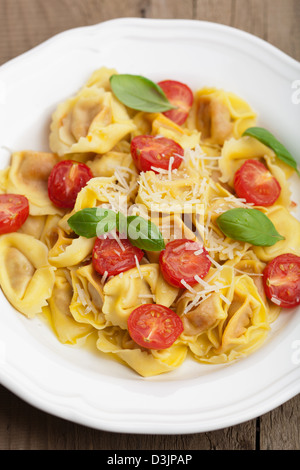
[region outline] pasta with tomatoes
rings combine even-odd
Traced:
[[[268,145],[256,123],[256,113],[245,100],[231,92],[208,87],[193,91],[184,83],[166,79],[156,84],[142,77],[118,74],[116,70],[103,67],[95,71],[77,93],[58,105],[53,115],[49,132],[49,152],[21,151],[12,154],[9,166],[0,173],[0,285],[5,296],[15,309],[30,319],[38,315],[47,318],[58,340],[63,344],[82,346],[91,337],[99,353],[123,363],[144,378],[173,371],[190,359],[202,364],[221,364],[239,360],[261,347],[270,333],[273,323],[284,310],[300,305],[300,223],[294,214],[290,179],[298,169],[278,154],[271,138]],[[141,96],[132,98],[132,88],[138,92],[140,86],[144,87]]]

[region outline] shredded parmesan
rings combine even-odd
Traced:
[[[140,267],[140,263],[139,265],[138,259],[136,255],[134,255],[135,260],[137,269],[138,269],[139,274],[141,279],[143,279],[143,277]]]
[[[83,306],[86,306],[87,304],[87,302],[84,290],[82,289],[78,283],[76,283],[76,291],[77,289],[78,298],[80,302]]]
[[[197,293],[184,279],[181,279],[181,284],[188,290],[192,293],[194,294],[198,294]]]
[[[228,305],[229,305],[232,303],[228,300],[230,299],[228,299],[221,293],[219,293],[220,299],[221,297],[223,301]]]
[[[105,282],[108,276],[108,272],[106,270],[101,278],[101,284],[102,286]]]
[[[271,301],[277,305],[280,306],[281,305],[281,301],[275,297],[273,297],[275,296],[271,297]]]
[[[111,231],[113,232],[110,232],[113,238],[115,239],[122,250],[123,251],[125,251],[125,248],[121,241],[120,237],[119,237],[115,231]]]
[[[174,161],[174,157],[172,155],[169,160],[168,175],[170,181],[172,178],[172,166]]]
[[[242,274],[245,274],[251,276],[263,276],[263,273],[260,273],[248,272],[240,270],[235,267],[234,266],[234,270]]]
[[[137,296],[139,297],[137,298],[144,299],[148,299],[148,298],[153,300],[153,302],[157,301],[155,299],[155,295],[153,294],[142,294]]]

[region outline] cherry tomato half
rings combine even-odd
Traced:
[[[265,165],[257,160],[250,159],[243,164],[235,174],[234,179],[234,187],[238,197],[243,198],[249,203],[253,203],[258,206],[270,206],[275,203],[279,196],[281,191],[280,185],[276,178],[272,175]]]
[[[177,106],[177,109],[172,109],[163,113],[167,117],[178,125],[182,125],[186,120],[193,103],[194,98],[192,90],[185,84],[177,81],[171,80],[167,80],[157,83],[161,87],[171,104]]]
[[[148,135],[140,135],[133,138],[131,142],[131,155],[136,166],[139,171],[148,171],[152,170],[157,173],[154,167],[167,170],[169,170],[170,158],[173,156],[172,169],[177,169],[180,165],[184,156],[184,150],[180,145],[171,139]]]
[[[183,323],[179,316],[172,310],[162,305],[156,304],[143,304],[132,311],[127,322],[129,334],[136,343],[145,348],[152,349],[165,349],[171,346],[183,331]]]
[[[28,200],[25,196],[17,194],[0,194],[0,234],[10,233],[18,230],[23,224],[26,220],[29,214],[29,204]]]
[[[161,271],[166,281],[170,284],[176,287],[184,287],[181,281],[183,280],[191,286],[198,284],[194,276],[198,276],[202,279],[206,276],[211,266],[211,262],[206,251],[201,243],[185,239],[175,239],[167,244],[165,249],[161,251],[159,261]]]
[[[284,308],[291,308],[300,304],[300,257],[291,253],[287,253],[278,256],[269,262],[263,272],[263,282],[266,295],[270,300]]]
[[[90,169],[87,165],[71,160],[62,160],[55,165],[52,170],[48,179],[48,194],[50,199],[56,206],[64,208],[73,208],[78,194],[80,191],[93,176],[93,175]]]
[[[139,263],[144,256],[144,252],[140,249],[132,245],[128,239],[121,239],[122,249],[116,240],[111,238],[98,238],[95,242],[92,254],[92,263],[95,270],[103,276],[106,271],[108,276],[119,274],[132,268],[136,267],[136,259]]]

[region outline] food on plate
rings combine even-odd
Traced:
[[[52,118],[49,135],[50,152],[24,150],[13,153],[8,167],[0,172],[0,283],[3,293],[14,308],[30,319],[38,315],[48,319],[55,335],[62,344],[83,345],[89,338],[108,359],[114,358],[145,378],[174,371],[189,357],[203,364],[220,364],[238,360],[252,353],[264,343],[275,320],[300,304],[300,223],[292,211],[296,205],[292,198],[289,179],[298,169],[293,157],[270,132],[257,126],[255,112],[245,100],[231,92],[207,87],[192,91],[189,85],[169,77],[156,83],[142,76],[118,74],[116,70],[103,67],[94,72],[76,93],[57,106]]]

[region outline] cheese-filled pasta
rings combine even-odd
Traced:
[[[194,361],[196,367],[204,367],[240,361],[263,346],[278,319],[300,305],[300,223],[294,211],[298,202],[293,194],[291,180],[299,175],[296,161],[274,134],[257,124],[258,111],[233,91],[208,87],[192,90],[188,84],[169,79],[156,83],[140,75],[120,74],[113,68],[101,67],[90,74],[79,90],[58,105],[52,116],[49,131],[49,152],[22,150],[14,152],[7,167],[0,171],[0,285],[4,295],[14,308],[29,318],[39,314],[47,318],[55,336],[61,344],[78,347],[93,343],[93,353],[98,355],[100,367],[103,357],[145,378],[174,372],[187,361]]]

